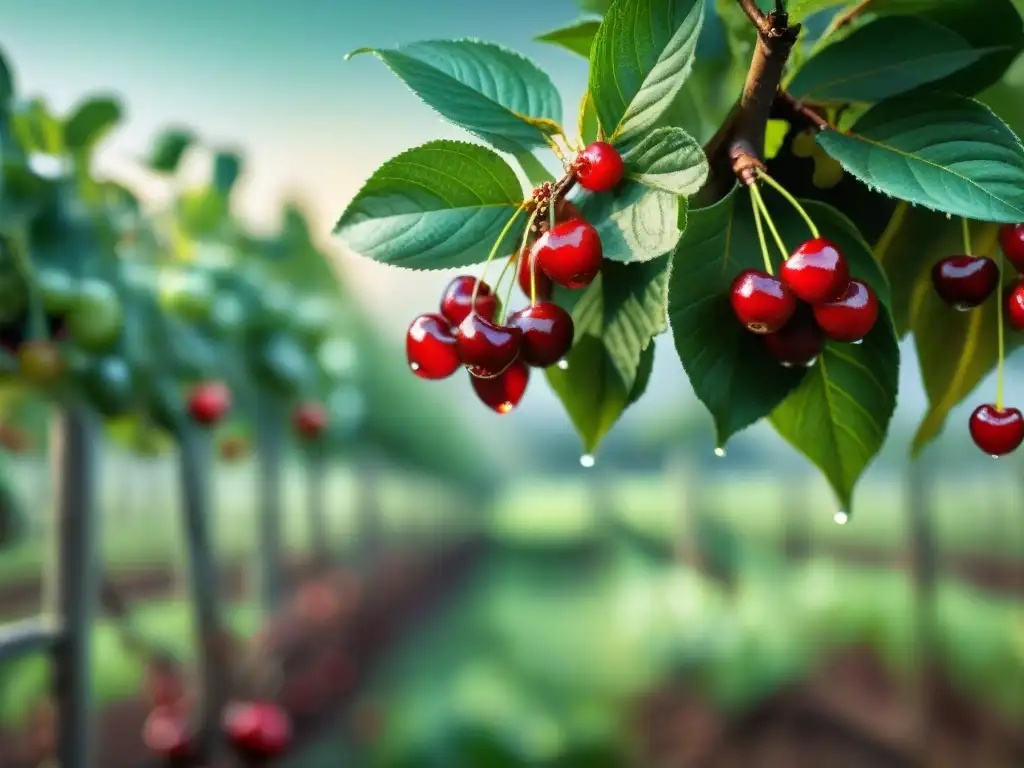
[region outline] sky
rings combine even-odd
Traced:
[[[13,65],[20,96],[44,94],[59,113],[68,110],[86,94],[114,91],[126,105],[126,124],[105,143],[97,158],[97,171],[133,181],[156,194],[167,193],[138,170],[136,163],[160,128],[179,123],[195,129],[208,145],[242,150],[247,164],[237,202],[239,212],[256,230],[276,227],[281,199],[294,196],[306,205],[315,228],[382,327],[400,339],[413,314],[433,310],[449,274],[397,271],[345,252],[329,235],[334,222],[374,168],[403,150],[436,138],[472,138],[442,121],[376,59],[368,56],[345,61],[345,54],[361,46],[386,47],[422,39],[473,37],[497,42],[524,53],[545,69],[563,94],[566,115],[572,116],[586,84],[586,62],[559,49],[532,41],[533,36],[580,17],[574,0],[517,0],[514,4],[471,0],[181,0],[171,3],[119,0],[0,0],[0,42]],[[522,439],[524,425],[570,430],[555,398],[538,376],[517,416],[498,420],[480,407],[469,419],[495,432],[497,441]],[[661,343],[649,395],[627,417],[656,419],[663,408],[696,402],[670,344]],[[906,354],[900,394],[900,418],[918,419],[925,405],[916,366]],[[450,387],[457,398],[470,395],[467,381],[424,385]],[[204,172],[201,157],[188,169],[193,175]],[[1024,381],[1010,384],[1024,399]],[[966,423],[965,405],[955,417]],[[966,429],[957,429],[957,439],[966,439]]]

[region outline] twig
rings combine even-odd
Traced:
[[[770,27],[767,16],[759,9],[756,0],[738,0],[742,8],[760,34],[766,35],[770,32]]]
[[[823,130],[827,128],[832,127],[828,121],[817,112],[807,106],[801,101],[797,99],[785,90],[780,90],[777,95],[777,100],[781,102],[794,112],[804,118],[819,130]]]

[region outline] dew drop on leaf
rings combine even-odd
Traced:
[[[833,518],[835,523],[839,525],[844,525],[848,522],[849,516],[845,511],[840,510],[835,513]]]
[[[564,358],[557,362],[557,368],[561,370],[567,370],[569,367],[569,362]]]
[[[719,458],[723,458],[726,456],[726,452],[725,448],[721,447],[716,447],[714,450],[714,455]]]
[[[594,466],[595,462],[595,457],[590,454],[582,454],[579,460],[582,467],[586,468],[590,468]]]

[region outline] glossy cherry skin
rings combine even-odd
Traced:
[[[224,729],[233,746],[241,753],[254,758],[271,758],[280,755],[289,747],[292,737],[292,728],[290,719],[285,711],[275,703],[263,703],[256,702],[231,705],[228,709],[224,721]]]
[[[539,268],[555,283],[571,289],[580,289],[590,284],[599,272],[603,257],[603,249],[597,229],[582,219],[572,219],[558,224],[541,235],[534,245],[533,254]]]
[[[619,152],[610,143],[598,141],[587,146],[578,154],[574,162],[573,167],[579,185],[585,189],[595,192],[608,192],[615,188],[624,176],[624,162]]]
[[[1000,227],[999,236],[1001,248],[1008,261],[1012,264],[1017,271],[1024,274],[1024,224],[1007,224]]]
[[[516,361],[499,376],[488,378],[482,378],[471,375],[470,379],[474,390],[481,401],[499,414],[507,414],[516,408],[524,396],[530,376],[530,369],[523,359]]]
[[[212,425],[220,421],[231,408],[231,393],[228,387],[220,382],[208,382],[197,385],[191,392],[187,404],[188,412],[194,421],[203,425]]]
[[[498,325],[476,314],[469,314],[457,330],[456,335],[457,348],[460,360],[470,371],[473,375],[486,378],[500,375],[519,357],[522,339],[522,332],[520,328]]]
[[[406,342],[407,359],[410,369],[419,377],[429,380],[439,380],[451,376],[461,365],[457,349],[455,335],[447,319],[439,314],[423,314],[414,320],[407,331]]]
[[[536,288],[536,299],[543,301],[550,299],[553,292],[553,281],[539,268],[535,268],[535,277],[531,278],[531,265],[536,263],[533,250],[527,247],[520,257],[517,272],[517,282],[522,292],[527,298],[531,298],[531,279],[535,280]]]
[[[990,404],[982,404],[972,414],[969,421],[969,428],[972,439],[981,450],[995,458],[1015,451],[1024,441],[1024,417],[1020,410],[1011,407],[1000,409]]]
[[[194,749],[194,744],[190,730],[188,719],[183,709],[179,707],[162,705],[154,708],[146,719],[143,728],[143,742],[150,751],[168,760],[179,760],[192,756]]]
[[[803,304],[798,306],[792,317],[780,330],[762,336],[764,345],[783,367],[810,367],[823,351],[826,339],[825,334],[817,323],[809,306]]]
[[[981,305],[996,289],[1000,279],[999,269],[995,261],[986,257],[977,257],[966,255],[956,255],[942,259],[934,265],[931,274],[933,284],[936,292],[943,301],[959,311],[966,311]]]
[[[478,281],[474,276],[460,276],[453,279],[446,288],[441,300],[440,311],[454,329],[470,314],[473,292]],[[490,286],[485,282],[481,281],[477,294],[475,310],[479,314],[489,320],[493,320],[497,313],[498,305],[498,298],[494,295]]]
[[[295,410],[293,417],[294,428],[300,436],[310,439],[318,437],[326,430],[329,420],[326,409],[320,402],[309,401],[300,404]]]
[[[874,291],[864,282],[852,280],[843,296],[835,301],[817,305],[813,307],[815,319],[828,338],[836,341],[853,343],[862,340],[873,328],[878,316],[878,298]]]
[[[559,305],[549,302],[540,302],[511,314],[508,322],[510,326],[519,328],[522,332],[521,357],[530,366],[544,368],[554,365],[568,353],[572,346],[574,334],[574,325],[571,315]]]
[[[850,280],[848,263],[836,245],[827,239],[818,237],[807,241],[800,245],[781,266],[779,276],[781,280],[797,298],[812,305],[834,300],[845,292]]]
[[[1017,281],[1008,288],[1004,296],[1007,323],[1013,328],[1019,331],[1024,331],[1024,278]]]
[[[742,271],[733,281],[730,293],[730,301],[736,317],[749,331],[759,334],[773,333],[781,329],[795,312],[797,305],[795,296],[780,280],[762,271],[750,269]]]

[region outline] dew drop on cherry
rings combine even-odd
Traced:
[[[556,365],[558,369],[562,370],[566,370],[569,368],[569,364],[567,360],[563,358],[563,359],[559,360]]]
[[[846,525],[849,519],[849,515],[844,511],[840,510],[835,513],[833,518],[835,523],[839,525]]]
[[[714,450],[714,455],[719,458],[723,458],[726,457],[726,449],[722,447],[716,447]]]
[[[582,454],[579,460],[582,467],[587,468],[592,468],[595,464],[595,457],[590,454]]]

